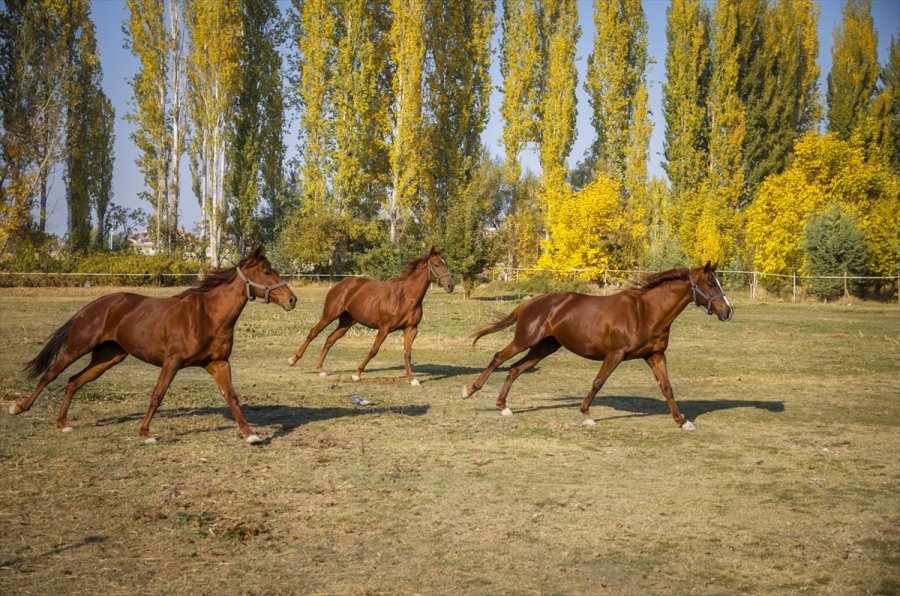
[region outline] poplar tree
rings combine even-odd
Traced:
[[[667,11],[667,30],[666,81],[663,85],[662,109],[665,123],[664,152],[665,161],[663,165],[670,181],[672,196],[679,197],[687,190],[696,188],[706,176],[709,150],[709,123],[707,109],[711,71],[711,60],[709,22],[709,11],[701,0],[673,0]]]
[[[65,152],[65,167],[66,199],[68,216],[67,235],[69,250],[76,253],[86,253],[90,247],[92,178],[102,155],[92,137],[93,119],[101,112],[96,108],[104,96],[100,85],[102,76],[93,23],[89,20],[89,6],[85,0],[70,0],[65,6],[63,31],[66,45],[66,59],[71,66],[69,79],[66,83]]]
[[[64,5],[57,3],[41,3],[22,0],[7,0],[0,11],[0,142],[0,252],[6,252],[9,244],[31,225],[33,202],[38,199],[38,231],[45,231],[48,183],[52,168],[63,159],[65,136],[63,124],[72,65],[66,58],[66,37],[63,33]]]
[[[502,76],[501,90],[503,95],[500,111],[503,122],[502,143],[505,149],[506,163],[513,181],[519,180],[521,173],[518,157],[527,144],[537,140],[536,119],[539,97],[539,85],[543,61],[541,57],[541,13],[539,0],[503,0],[502,36],[500,46],[500,69]]]
[[[422,190],[425,185],[425,158],[429,150],[423,144],[424,138],[423,97],[422,93],[425,53],[425,0],[392,0],[391,56],[394,66],[393,85],[394,103],[391,111],[392,141],[390,154],[391,162],[391,191],[384,209],[388,220],[390,244],[397,246],[413,216],[421,213]]]
[[[241,24],[237,5],[229,0],[191,0],[186,6],[186,24],[193,43],[189,60],[189,77],[192,100],[191,107],[194,134],[192,139],[191,156],[195,186],[201,206],[201,239],[206,242],[207,260],[214,269],[220,267],[224,254],[224,227],[227,217],[225,197],[226,148],[229,137],[228,123],[233,113],[237,69],[239,60]]]
[[[748,202],[761,182],[768,176],[782,172],[787,165],[796,140],[816,126],[821,117],[817,83],[819,71],[816,61],[818,53],[818,39],[817,35],[818,7],[812,0],[779,0],[760,13],[761,7],[751,3],[751,9],[762,16],[758,40],[752,40],[755,45],[747,57],[748,65],[746,74],[742,73],[742,99],[745,103],[747,128],[743,151],[746,186],[743,204]]]
[[[847,0],[842,13],[842,25],[833,31],[832,67],[827,79],[827,107],[828,130],[836,133],[842,140],[848,140],[858,130],[868,114],[879,74],[879,65],[877,59],[877,38],[871,14],[871,0]]]
[[[540,87],[538,130],[539,152],[545,187],[550,193],[561,192],[566,185],[567,161],[575,137],[576,103],[575,91],[577,83],[575,60],[576,44],[581,31],[578,25],[577,4],[574,0],[544,0],[542,26],[543,65]]]
[[[100,250],[107,249],[106,232],[109,227],[108,212],[112,197],[112,181],[115,158],[114,147],[115,136],[114,131],[115,111],[109,98],[102,94],[98,94],[94,100],[90,137],[93,157],[92,161],[93,169],[91,176],[90,193],[94,210],[97,220],[97,234],[95,239],[94,248]]]
[[[426,201],[424,215],[425,232],[433,242],[442,243],[449,210],[455,202],[462,200],[467,186],[480,166],[482,149],[481,136],[487,122],[490,96],[490,41],[492,36],[494,6],[492,0],[434,0],[427,6],[426,63],[424,108],[429,117],[426,126],[429,149]]]
[[[339,0],[335,3],[337,10],[334,86],[338,91],[334,97],[335,163],[333,189],[337,209],[351,220],[361,223],[374,220],[390,186],[389,140],[391,132],[389,115],[392,93],[388,55],[390,50],[390,16],[388,0]],[[366,226],[360,224],[350,235],[356,237],[362,235]]]
[[[281,178],[283,157],[285,152],[282,134],[284,119],[283,95],[281,83],[281,57],[277,47],[283,40],[279,9],[274,0],[244,0],[240,3],[241,37],[241,51],[236,79],[237,83],[234,100],[234,113],[228,153],[230,166],[227,176],[229,213],[228,226],[236,240],[240,254],[245,254],[252,243],[272,239],[270,222],[268,231],[262,226],[262,206],[268,201],[270,209],[278,210],[282,192]]]
[[[888,62],[882,67],[880,78],[881,84],[877,94],[873,101],[866,131],[866,138],[868,145],[877,147],[880,154],[893,166],[895,174],[900,175],[900,42],[892,37],[889,52]]]
[[[634,102],[640,87],[646,85],[645,74],[647,59],[646,37],[647,24],[640,0],[595,0],[594,9],[595,36],[592,51],[588,58],[586,87],[592,111],[592,123],[596,137],[592,146],[592,157],[596,162],[596,170],[610,175],[619,180],[624,179],[628,149],[634,120]]]

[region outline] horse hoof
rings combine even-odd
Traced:
[[[596,424],[595,420],[591,418],[585,418],[583,421],[583,426],[595,426]]]
[[[471,395],[468,390],[468,388],[464,386],[462,389],[462,398],[465,399],[469,398]]]
[[[420,386],[421,384],[419,380],[414,378],[414,379],[411,380],[411,386]]]
[[[319,374],[320,377],[327,377],[328,375],[328,373],[324,371],[320,371]]]
[[[696,427],[693,423],[689,421],[685,421],[681,428],[686,431],[692,432],[696,431]]]
[[[157,443],[157,438],[155,437],[147,437],[143,439],[143,443],[146,444],[153,444]]]
[[[247,443],[252,445],[254,444],[258,444],[263,442],[261,438],[257,435],[256,434],[252,434],[252,435],[246,437],[245,440]]]
[[[351,380],[355,382],[356,382],[360,381],[361,377],[359,375],[355,374],[354,374],[352,375],[351,376]]]
[[[297,360],[296,356],[293,356],[288,359],[289,366],[293,366],[296,364]]]
[[[16,403],[14,403],[10,405],[9,409],[9,413],[12,415],[16,415],[20,414],[22,410],[21,409],[19,405]]]
[[[513,416],[513,412],[511,409],[507,407],[500,412],[502,416]]]
[[[74,431],[74,427],[68,426],[67,426],[60,428],[61,432],[67,433],[72,432]]]

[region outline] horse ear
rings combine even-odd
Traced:
[[[711,271],[716,271],[718,266],[718,261],[715,262],[715,263],[711,265],[710,270]]]
[[[250,255],[254,260],[258,260],[262,257],[264,256],[262,247],[259,243],[254,248]]]
[[[709,271],[711,270],[711,261],[708,260],[704,266],[703,267],[704,271],[708,272]]]
[[[433,245],[430,252],[430,255],[440,255],[441,253],[441,249],[438,245]]]

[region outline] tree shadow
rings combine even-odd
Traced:
[[[269,438],[263,439],[262,444],[268,444],[273,440],[288,435],[301,426],[314,422],[339,418],[383,414],[388,413],[417,417],[426,414],[431,406],[426,405],[337,407],[313,408],[298,406],[242,404],[241,409],[250,425],[255,427],[268,426],[279,426]],[[229,407],[217,406],[178,408],[157,411],[157,417],[171,418],[175,417],[220,415],[226,419],[234,421]],[[134,413],[118,417],[100,419],[95,422],[96,427],[142,420],[144,414]],[[183,434],[192,434],[209,431],[211,429],[188,429]],[[212,430],[225,430],[231,426],[222,426]]]
[[[105,536],[88,536],[78,542],[56,546],[48,551],[29,557],[20,557],[0,562],[0,569],[11,568],[24,562],[30,559],[35,560],[59,554],[71,550],[79,549],[89,545],[102,543],[109,539]]]
[[[602,406],[611,408],[624,414],[616,416],[604,416],[602,420],[608,420],[659,415],[671,415],[668,406],[664,398],[657,398],[634,396],[597,396],[592,403],[592,407]],[[717,399],[713,400],[680,400],[676,398],[676,403],[680,411],[686,418],[693,420],[708,413],[738,408],[754,408],[776,413],[785,412],[784,402],[778,401],[738,400]],[[576,397],[551,398],[555,401],[565,401],[565,403],[530,408],[526,411],[573,408],[577,409],[584,399]]]

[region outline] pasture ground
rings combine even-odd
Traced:
[[[677,401],[698,432],[677,429],[644,362],[620,365],[594,403],[595,428],[582,427],[577,409],[599,365],[560,351],[517,381],[508,400],[516,416],[503,419],[493,403],[506,371],[498,369],[481,393],[462,401],[460,393],[509,339],[509,330],[485,337],[473,348],[467,334],[487,321],[486,308],[508,311],[522,297],[481,288],[472,300],[431,290],[413,356],[421,388],[403,382],[401,335],[391,335],[358,384],[349,377],[372,343],[373,332],[355,328],[331,351],[324,379],[312,370],[324,335],[293,369],[286,362],[319,315],[326,287],[295,285],[300,305],[291,313],[273,305],[249,304],[237,327],[232,369],[247,419],[266,441],[256,448],[243,443],[211,378],[200,369],[180,372],[150,427],[161,442],[144,446],[136,434],[159,369],[130,358],[76,395],[69,416],[76,431],[64,434],[53,427],[65,382],[58,379],[28,413],[15,417],[0,411],[0,594],[94,593],[513,594],[681,593],[728,594],[737,592],[898,593],[900,585],[900,311],[895,304],[832,305],[757,303],[733,295],[737,316],[726,325],[690,306],[675,323],[667,359]],[[33,387],[20,370],[54,330],[91,299],[115,289],[20,289],[0,289],[0,401],[22,400]],[[372,401],[373,406],[354,406],[356,396]],[[168,296],[176,289],[139,290]]]

